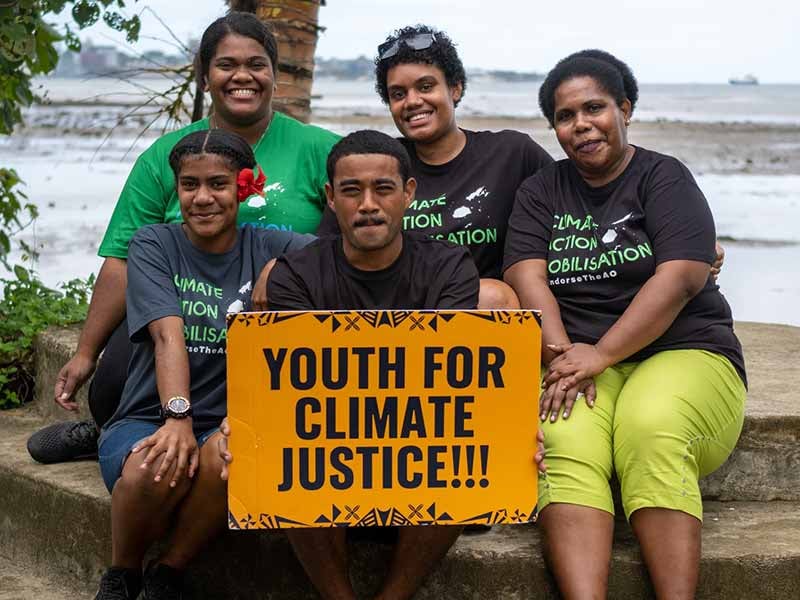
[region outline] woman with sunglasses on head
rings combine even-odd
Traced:
[[[416,198],[407,211],[404,220],[404,229],[422,231],[436,238],[468,246],[481,276],[480,308],[514,308],[518,303],[510,288],[499,280],[506,232],[516,190],[524,180],[552,161],[551,157],[527,135],[516,131],[471,131],[457,127],[456,108],[464,95],[467,82],[465,71],[454,44],[445,33],[423,24],[398,30],[379,46],[376,60],[376,90],[387,105],[412,160],[412,174],[418,183]],[[337,229],[335,217],[327,210],[319,234],[329,233]]]
[[[249,142],[268,179],[265,198],[253,197],[242,204],[238,217],[239,223],[251,223],[262,228],[309,233],[317,229],[325,202],[326,156],[339,136],[323,129],[304,124],[273,110],[271,103],[276,84],[277,43],[269,28],[251,13],[232,12],[209,25],[202,37],[197,59],[198,74],[212,101],[211,116],[159,138],[138,158],[121,193],[98,253],[105,259],[95,285],[88,314],[76,352],[59,373],[55,389],[55,401],[67,410],[76,410],[75,393],[92,374],[101,351],[106,347],[88,395],[95,423],[101,427],[118,406],[131,349],[124,331],[127,248],[134,233],[145,224],[179,222],[182,218],[168,157],[175,142],[195,131],[219,128],[236,133]],[[96,453],[97,430],[91,422],[66,422],[50,426],[33,435],[27,446],[33,457],[43,462],[58,462]],[[254,308],[265,308],[265,278],[254,285]]]
[[[730,308],[711,277],[711,264],[715,259],[715,226],[708,204],[688,169],[674,158],[628,144],[627,130],[638,95],[637,82],[627,65],[602,50],[587,50],[566,57],[549,73],[539,91],[540,105],[567,156],[526,181],[518,192],[507,241],[503,275],[517,293],[523,306],[543,310],[543,357],[549,364],[544,380],[541,407],[548,471],[540,480],[538,504],[549,564],[564,598],[606,597],[615,513],[608,481],[615,472],[620,482],[623,507],[637,537],[658,598],[694,598],[700,564],[702,505],[698,479],[719,467],[733,450],[742,427],[746,380],[742,350],[734,332]],[[587,403],[575,401],[585,394]]]

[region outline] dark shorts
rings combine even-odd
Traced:
[[[112,492],[114,485],[121,475],[126,460],[134,446],[140,441],[156,432],[160,427],[159,423],[130,418],[118,421],[102,431],[98,444],[98,458],[102,477],[108,490]],[[219,430],[219,426],[216,426],[196,434],[196,440],[200,448],[211,436]]]

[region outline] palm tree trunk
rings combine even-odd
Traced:
[[[255,14],[271,26],[278,42],[279,63],[276,74],[278,87],[273,99],[273,108],[307,123],[311,113],[310,104],[314,65],[314,57],[319,31],[324,30],[318,24],[319,7],[325,5],[325,0],[255,0]]]

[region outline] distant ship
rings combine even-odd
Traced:
[[[758,85],[758,80],[755,76],[751,74],[747,74],[740,78],[729,78],[729,84],[734,85]]]

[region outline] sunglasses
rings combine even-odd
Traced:
[[[379,60],[383,61],[390,58],[398,53],[402,44],[416,51],[423,50],[431,47],[436,41],[436,36],[432,33],[419,33],[412,36],[404,38],[400,38],[392,41],[385,42],[378,46],[378,52]]]

